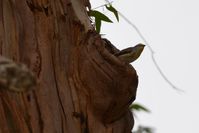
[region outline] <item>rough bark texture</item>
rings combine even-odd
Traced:
[[[37,87],[33,90],[27,92],[19,93],[10,92],[5,89],[0,88],[0,132],[5,133],[130,133],[134,123],[132,115],[128,108],[135,98],[138,81],[136,72],[132,66],[124,63],[119,60],[113,55],[114,51],[118,51],[115,47],[109,44],[100,37],[93,29],[86,11],[86,6],[90,6],[88,0],[8,0],[0,0],[0,49],[1,55],[27,65],[37,78]]]

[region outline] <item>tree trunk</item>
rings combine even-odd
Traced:
[[[26,64],[28,68],[32,71],[37,78],[37,86],[32,90],[17,93],[1,88],[0,91],[0,133],[130,133],[134,123],[132,114],[128,108],[135,98],[138,81],[136,72],[132,66],[124,63],[114,56],[112,49],[117,50],[115,47],[102,40],[99,34],[95,32],[87,14],[86,7],[89,7],[89,1],[85,0],[0,0],[0,49],[1,55],[9,58],[18,63]]]

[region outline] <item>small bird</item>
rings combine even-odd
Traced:
[[[145,46],[146,45],[140,44],[137,45],[133,47],[130,47],[122,50],[114,54],[116,56],[121,60],[125,62],[126,63],[131,63],[138,59],[142,52]]]

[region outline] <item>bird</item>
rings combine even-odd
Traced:
[[[118,58],[126,63],[131,63],[138,59],[144,49],[145,45],[140,43],[140,44],[135,45],[137,46],[127,48],[120,51],[114,54],[117,58],[118,56]]]

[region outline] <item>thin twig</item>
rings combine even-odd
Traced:
[[[174,89],[180,92],[184,92],[183,90],[175,86],[166,76],[161,69],[156,60],[154,55],[155,53],[151,46],[140,31],[134,23],[133,23],[125,16],[120,12],[118,10],[118,14],[133,28],[134,28],[140,37],[144,42],[145,44],[149,49],[151,53],[151,57],[154,64],[160,74],[167,83]],[[107,0],[104,1],[108,3],[106,4],[104,5],[111,4],[108,0]]]

